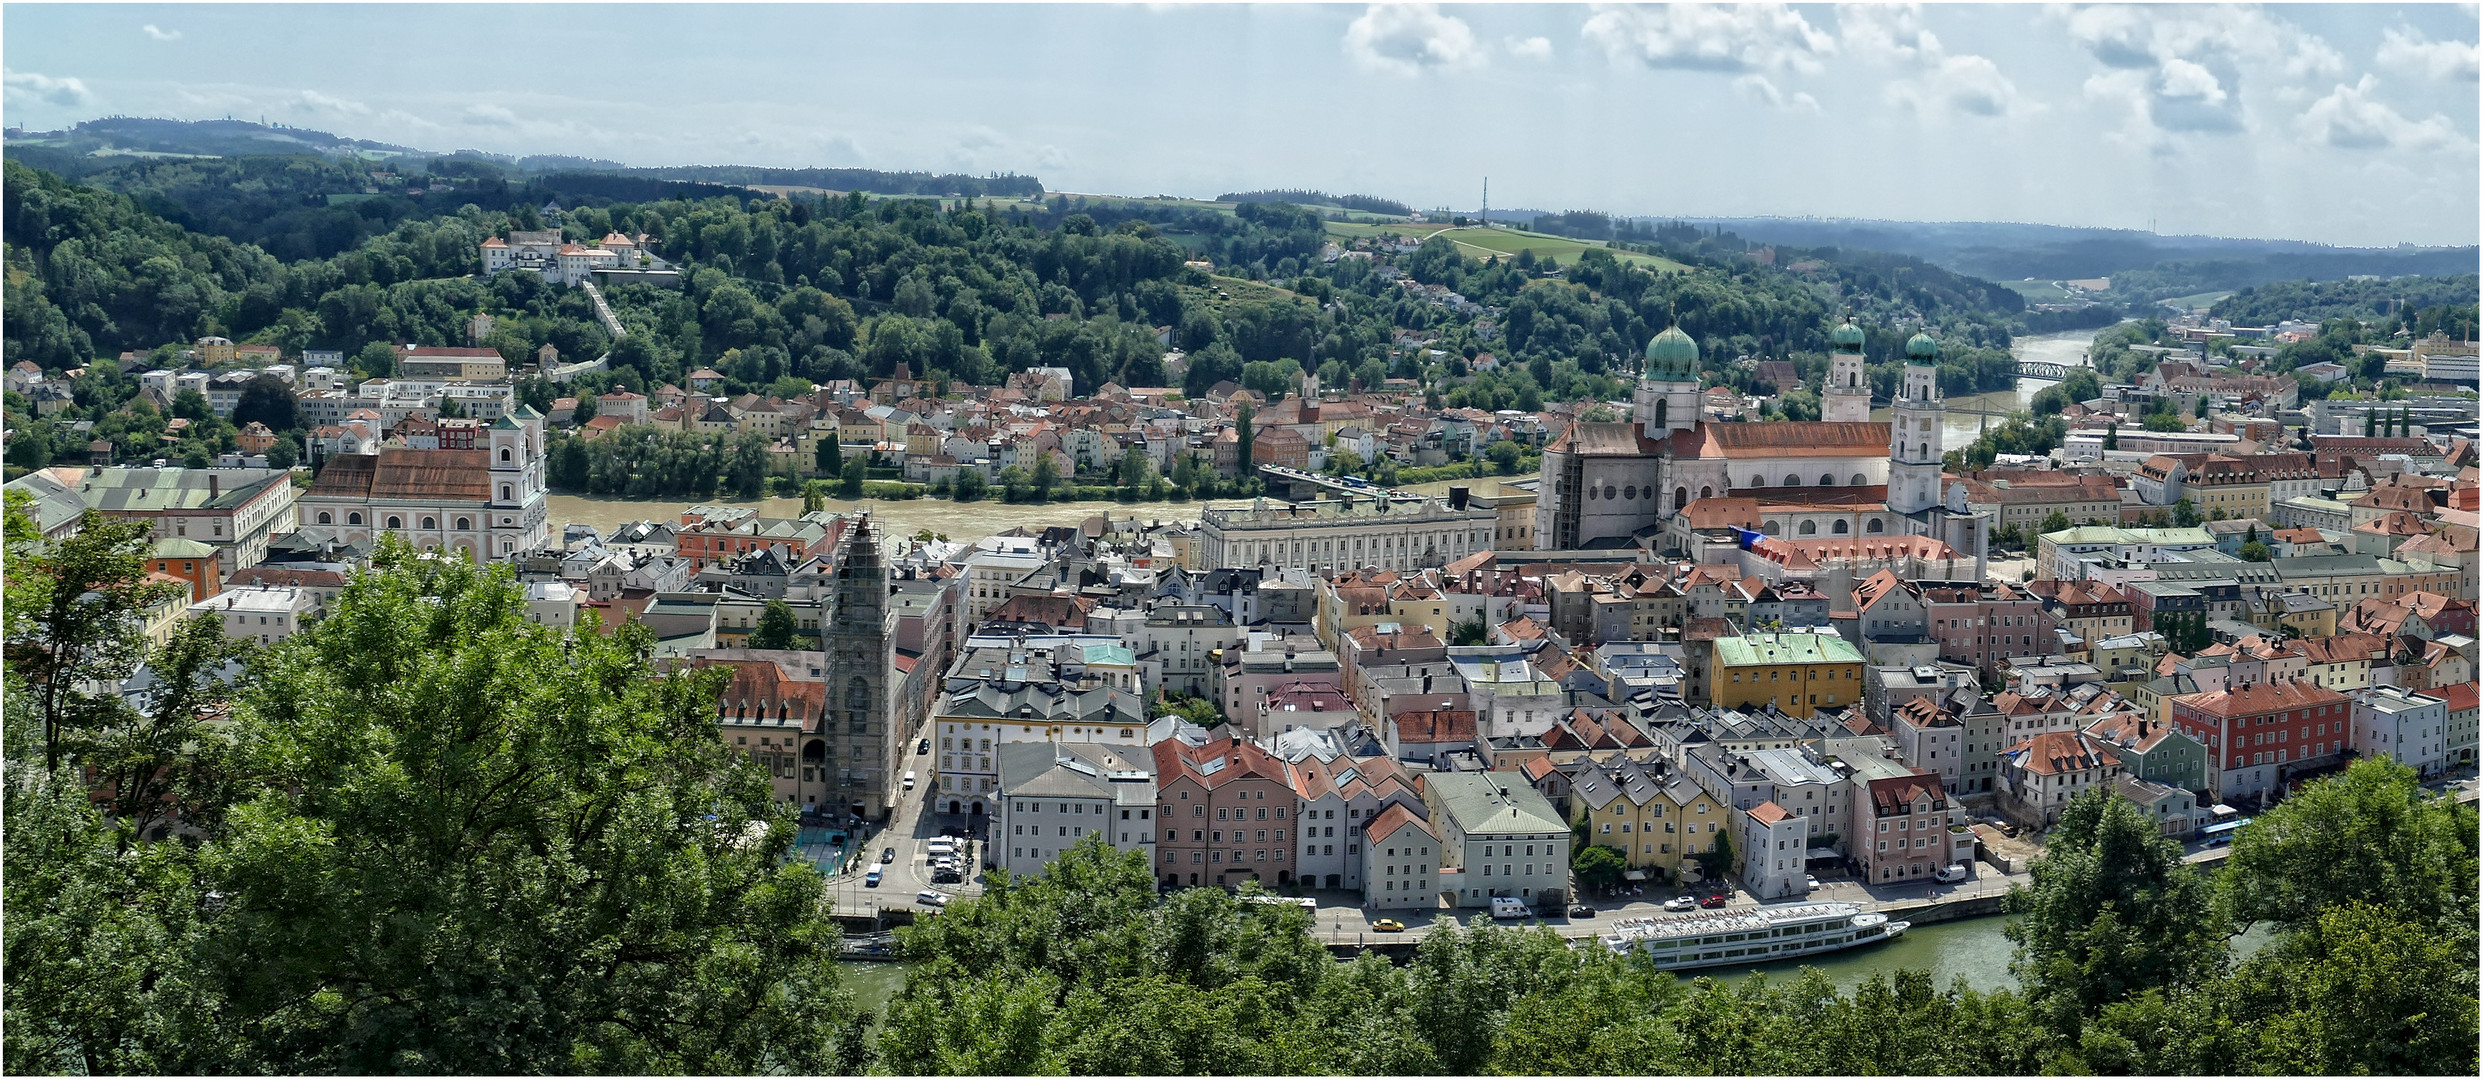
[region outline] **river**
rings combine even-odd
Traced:
[[[2055,384],[2055,380],[2020,378],[2011,390],[1947,397],[1949,407],[1944,428],[1944,444],[1952,450],[1968,446],[1979,436],[1983,423],[1999,424],[2002,415],[1985,416],[1959,410],[1974,409],[1999,414],[2030,408],[2034,396],[2043,389]],[[2020,362],[2046,362],[2071,367],[2088,366],[2088,350],[2098,332],[2090,329],[2050,334],[2021,336],[2014,339],[2010,351]],[[1889,409],[1879,407],[1870,414],[1874,421],[1888,421]]]
[[[1852,949],[1830,955],[1740,968],[1709,968],[1683,976],[1738,980],[1753,972],[1765,974],[1772,985],[1796,980],[1805,966],[1822,970],[1840,991],[1848,993],[1875,974],[1892,975],[1902,969],[1929,970],[1934,988],[1944,991],[1960,978],[1974,991],[2017,990],[2018,984],[2008,970],[2014,947],[2004,934],[2008,916],[1987,916],[1912,927],[1894,943]],[[841,963],[838,968],[861,1008],[881,1008],[904,987],[908,965],[903,962]],[[2264,924],[2233,941],[2235,958],[2247,958],[2273,939]]]
[[[843,514],[868,506],[884,536],[909,536],[925,528],[964,542],[1019,526],[1074,525],[1093,515],[1173,522],[1198,521],[1201,503],[1122,503],[1106,501],[1061,502],[1042,504],[1009,504],[993,501],[962,503],[940,499],[922,498],[910,500],[826,500],[826,511]],[[677,521],[681,511],[699,503],[678,499],[643,499],[555,494],[548,496],[548,519],[556,526],[566,523],[586,524],[607,535],[620,525],[639,520]],[[795,518],[804,511],[799,497],[776,497],[750,501],[721,497],[707,501],[712,504],[754,506],[763,517]]]

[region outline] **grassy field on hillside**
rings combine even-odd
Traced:
[[[1572,264],[1584,250],[1605,246],[1599,243],[1502,227],[1458,227],[1440,223],[1369,225],[1329,222],[1325,227],[1331,236],[1357,238],[1389,233],[1410,237],[1424,237],[1445,232],[1464,254],[1472,258],[1512,257],[1522,251],[1532,250],[1537,257],[1552,257],[1564,265]],[[1684,270],[1684,265],[1667,259],[1623,250],[1612,251],[1620,260],[1660,270]]]
[[[2072,294],[2055,282],[2045,281],[2008,281],[1998,283],[2018,293],[2029,303],[2051,303],[2064,302],[2072,298]]]
[[[2184,310],[2195,308],[2204,309],[2231,295],[2231,290],[2206,292],[2162,300],[2161,304]]]

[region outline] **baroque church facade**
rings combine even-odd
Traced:
[[[1863,331],[1849,322],[1832,331],[1833,352],[1818,422],[1723,423],[1702,418],[1698,345],[1676,326],[1650,340],[1628,422],[1577,422],[1545,449],[1535,532],[1543,550],[1637,549],[1662,554],[1668,525],[1682,516],[1748,518],[1770,537],[1787,540],[1928,536],[1975,555],[1979,574],[1987,552],[1987,524],[1966,510],[1962,485],[1944,482],[1941,466],[1944,405],[1938,383],[1938,345],[1921,332],[1907,342],[1903,377],[1887,423],[1869,420],[1871,387],[1864,371]]]

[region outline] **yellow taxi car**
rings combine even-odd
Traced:
[[[1393,933],[1402,932],[1406,929],[1405,924],[1395,919],[1384,918],[1374,921],[1373,926],[1374,931]]]

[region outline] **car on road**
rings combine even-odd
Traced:
[[[1941,883],[1955,883],[1964,881],[1968,876],[1968,869],[1964,863],[1953,863],[1939,869],[1935,874],[1935,880]]]
[[[1691,897],[1685,895],[1675,897],[1665,902],[1663,906],[1666,911],[1683,912],[1694,910],[1698,905],[1698,901]]]
[[[1383,918],[1375,921],[1372,925],[1374,931],[1388,933],[1397,933],[1402,932],[1406,929],[1405,924],[1397,920],[1388,918]]]
[[[896,857],[896,850],[892,847],[884,848],[879,861],[884,864],[890,864],[894,862]]]
[[[1728,897],[1720,892],[1702,897],[1697,902],[1701,908],[1721,908],[1726,906],[1728,902]]]
[[[944,907],[950,902],[950,898],[944,894],[933,891],[926,890],[918,893],[916,898],[917,902],[930,907],[939,908]]]
[[[908,769],[902,776],[902,786],[905,791],[913,791],[917,784],[917,772]]]
[[[1821,883],[1816,876],[1806,875],[1806,889],[1815,891],[1821,888]]]
[[[1578,904],[1570,907],[1568,911],[1568,917],[1572,919],[1582,919],[1595,917],[1596,909],[1584,904]]]
[[[930,750],[930,742],[927,737],[919,740],[916,746],[915,752],[919,755],[927,755]]]
[[[881,884],[882,874],[881,870],[873,869],[864,876],[864,885],[869,888],[876,888]]]

